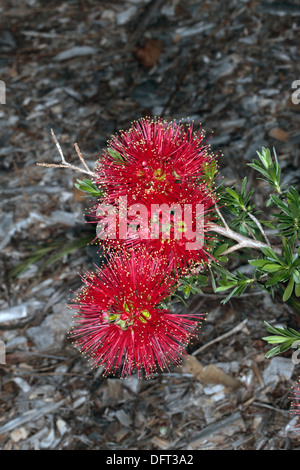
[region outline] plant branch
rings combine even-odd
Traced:
[[[215,207],[217,213],[219,217],[222,221],[224,225],[227,228],[225,229],[229,229],[229,227],[221,212],[217,206],[216,204]]]
[[[271,247],[270,243],[266,234],[262,226],[258,220],[254,215],[249,212],[248,211],[248,216],[253,220],[259,229],[265,240],[268,246]]]
[[[237,245],[234,246],[225,251],[222,255],[225,255],[233,251],[243,248],[251,248],[259,250],[262,248],[267,248],[271,246],[263,242],[256,240],[251,239],[240,234],[236,232],[229,228],[220,226],[216,224],[210,224],[208,231],[211,231],[230,239],[237,241]],[[281,250],[276,247],[271,247],[276,254],[281,254]]]
[[[86,169],[89,173],[90,174],[92,173],[85,161],[82,155],[77,143],[75,143],[74,146],[77,154],[80,160]]]
[[[256,239],[254,235],[251,231],[248,225],[247,225],[244,221],[243,224],[250,236],[254,239]]]
[[[71,164],[66,161],[64,156],[60,145],[54,133],[53,129],[51,129],[51,133],[59,153],[61,158],[61,162],[60,164],[50,163],[37,163],[37,165],[46,167],[50,167],[65,168],[72,169],[79,172],[90,175],[90,176],[95,177],[95,174],[90,170],[83,157],[81,153],[77,144],[75,142],[74,146],[77,154],[85,169],[76,166]]]

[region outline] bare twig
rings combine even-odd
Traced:
[[[239,243],[229,248],[221,254],[225,256],[235,251],[240,250],[244,248],[247,248],[247,244],[243,242],[241,243]]]
[[[271,246],[263,242],[256,240],[251,239],[244,236],[234,231],[229,228],[223,227],[216,224],[211,224],[208,229],[208,230],[219,234],[227,238],[234,240],[238,242],[238,244],[230,248],[223,253],[224,255],[242,248],[251,248],[260,250],[263,248],[267,248]],[[276,247],[271,247],[276,254],[281,254],[281,250]]]
[[[75,143],[74,146],[77,154],[79,158],[88,172],[92,172],[91,171],[85,161],[84,158],[83,158],[80,150],[77,143]]]
[[[54,167],[61,168],[65,168],[72,169],[78,171],[82,173],[89,174],[90,176],[94,176],[94,173],[81,169],[82,168],[66,163],[68,164],[57,164],[41,163],[37,163],[37,165],[51,168]]]
[[[218,207],[216,206],[215,205],[216,211],[218,215],[222,221],[226,229],[229,229],[229,227],[226,221],[220,211]]]
[[[74,144],[76,152],[80,160],[83,164],[85,168],[85,169],[78,167],[67,162],[64,157],[61,147],[55,135],[53,130],[51,128],[51,133],[59,153],[61,158],[62,162],[61,164],[47,163],[37,163],[37,165],[41,166],[48,167],[67,168],[87,174],[95,178],[95,174],[90,170],[85,161],[81,153],[77,144],[76,143]]]
[[[243,223],[243,224],[250,236],[254,239],[256,239],[254,235],[247,224],[244,222]]]
[[[58,141],[52,128],[51,129],[51,133],[54,141],[61,157],[62,161],[63,164],[67,164],[66,160],[65,159],[60,145]]]
[[[259,229],[264,238],[266,242],[269,247],[271,246],[267,236],[262,226],[258,220],[254,215],[249,212],[248,213],[249,217],[253,220]]]

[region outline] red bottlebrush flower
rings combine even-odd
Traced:
[[[209,243],[210,237],[206,234],[216,198],[213,192],[207,189],[206,185],[190,181],[183,184],[174,184],[171,192],[167,195],[159,193],[151,193],[133,205],[119,206],[111,206],[110,217],[100,209],[106,206],[99,203],[95,208],[96,218],[100,223],[97,227],[103,227],[97,232],[102,246],[107,249],[114,248],[114,249],[135,248],[140,245],[144,246],[150,254],[156,257],[162,257],[166,259],[170,270],[175,271],[179,270],[182,274],[209,262],[211,247]]]
[[[150,237],[145,243],[148,250],[153,256],[162,256],[167,259],[169,265],[171,270],[177,271],[183,275],[209,263],[211,256],[210,252],[214,244],[209,242],[214,240],[206,234],[207,230],[212,217],[211,213],[213,210],[216,200],[215,196],[204,186],[190,183],[179,185],[173,193],[172,197],[166,198],[166,202],[165,225],[163,218],[161,219],[159,237],[155,239]],[[168,225],[168,215],[171,211],[170,225]],[[174,210],[168,210],[174,207]]]
[[[151,121],[147,119],[142,119],[133,123],[131,129],[122,132],[118,135],[112,137],[108,147],[99,160],[96,170],[96,183],[104,189],[107,203],[114,203],[119,196],[127,196],[132,201],[139,200],[149,194],[156,193],[169,194],[174,183],[188,181],[192,178],[206,178],[207,172],[210,168],[216,169],[216,163],[215,156],[209,151],[209,147],[204,140],[204,131],[194,132],[192,124],[169,122],[158,119]]]
[[[141,250],[138,254],[130,253],[114,256],[107,265],[93,273],[86,274],[83,280],[85,285],[74,304],[69,305],[77,310],[75,317],[75,325],[70,335],[81,352],[90,358],[93,366],[104,366],[104,375],[110,373],[119,374],[123,377],[130,377],[132,372],[136,370],[140,374],[143,369],[148,377],[159,369],[169,369],[170,363],[179,364],[181,357],[185,353],[184,349],[194,334],[199,323],[203,318],[201,314],[192,315],[178,315],[161,307],[160,303],[175,291],[174,279],[166,273],[164,261],[154,259]]]

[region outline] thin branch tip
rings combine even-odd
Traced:
[[[50,131],[61,158],[61,162],[60,164],[52,163],[37,163],[37,165],[52,168],[66,168],[74,170],[88,175],[94,178],[95,176],[94,172],[91,171],[85,161],[81,153],[77,143],[74,144],[75,149],[78,157],[82,163],[85,168],[86,169],[83,169],[67,162],[63,154],[63,152],[54,132],[52,128],[51,127]]]

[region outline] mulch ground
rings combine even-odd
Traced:
[[[220,170],[227,184],[239,183],[245,175],[255,187],[254,199],[258,208],[265,203],[264,188],[247,165],[262,147],[275,147],[287,182],[299,183],[300,104],[292,104],[292,83],[300,78],[299,7],[285,2],[166,0],[67,1],[3,0],[0,9],[0,79],[6,84],[6,103],[0,105],[0,245],[1,255],[0,336],[5,348],[5,364],[0,364],[0,448],[7,450],[49,449],[152,450],[220,449],[257,450],[299,449],[299,438],[293,429],[296,420],[289,412],[291,388],[299,376],[299,367],[292,362],[290,351],[270,360],[264,357],[268,348],[261,338],[267,334],[262,321],[300,328],[299,317],[290,305],[283,304],[279,295],[273,299],[261,293],[248,293],[223,305],[220,297],[210,291],[204,296],[196,295],[189,300],[189,311],[207,312],[207,319],[197,340],[189,348],[190,360],[167,373],[161,372],[150,380],[141,379],[121,380],[115,377],[103,378],[101,370],[94,370],[70,343],[66,334],[72,324],[72,313],[65,305],[81,283],[78,273],[90,268],[97,259],[97,252],[91,247],[80,246],[80,239],[92,235],[84,220],[89,201],[78,194],[73,183],[80,175],[71,170],[39,167],[36,163],[59,162],[60,158],[50,133],[53,128],[69,163],[79,164],[73,145],[76,141],[91,168],[111,135],[142,116],[161,116],[168,120],[189,118],[207,131],[213,151],[221,151]],[[234,267],[246,267],[247,253],[235,259]]]

